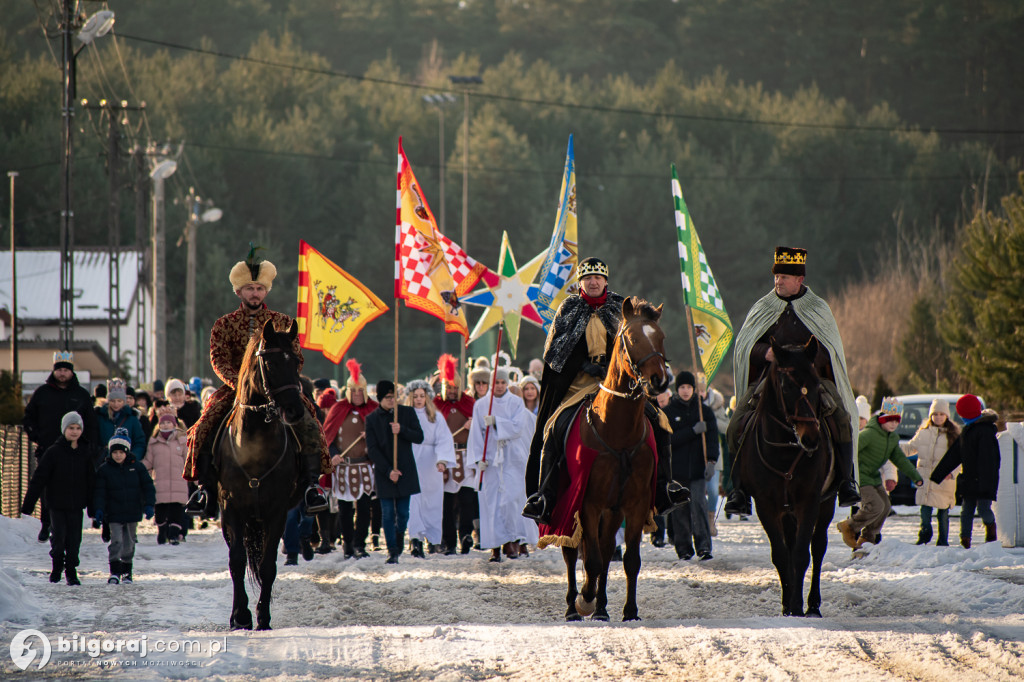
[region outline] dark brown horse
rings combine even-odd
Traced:
[[[738,457],[743,463],[741,470],[742,487],[753,495],[758,516],[770,542],[772,560],[779,574],[782,590],[782,615],[821,617],[820,566],[827,548],[827,532],[835,510],[835,493],[827,494],[834,475],[834,458],[831,438],[822,413],[820,382],[813,364],[818,348],[818,341],[813,338],[805,345],[778,345],[772,340],[774,359],[769,366],[760,399],[745,433]],[[803,585],[809,562],[813,557],[813,569],[806,614],[803,607]]]
[[[246,566],[260,591],[257,607],[257,630],[270,630],[270,604],[276,572],[277,548],[284,529],[287,512],[299,502],[302,491],[298,485],[299,469],[299,446],[290,426],[303,418],[305,410],[299,382],[299,365],[292,344],[298,332],[294,321],[289,332],[277,332],[269,320],[250,340],[239,373],[235,406],[218,444],[222,532],[229,548],[229,564],[234,593],[230,622],[231,629],[252,629],[253,623],[245,587]]]
[[[657,323],[661,315],[661,306],[656,308],[642,299],[632,296],[622,303],[623,321],[618,331],[610,357],[608,372],[592,404],[583,408],[577,425],[583,446],[599,452],[593,462],[579,515],[581,538],[578,547],[562,547],[568,579],[566,620],[573,621],[592,615],[595,620],[608,620],[606,587],[610,561],[616,546],[615,535],[625,519],[625,548],[623,566],[627,580],[627,593],[622,620],[639,620],[636,598],[637,580],[640,568],[640,545],[642,533],[652,508],[652,484],[656,469],[656,453],[651,446],[651,427],[643,412],[646,401],[664,390],[670,381],[664,351],[664,334]],[[582,591],[577,592],[576,563],[581,553],[585,575]]]

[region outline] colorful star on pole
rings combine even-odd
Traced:
[[[507,233],[503,232],[497,278],[485,278],[486,287],[473,292],[461,299],[463,303],[487,308],[474,328],[469,338],[471,343],[497,324],[503,324],[507,332],[511,355],[515,356],[521,319],[523,318],[539,327],[544,324],[534,304],[539,288],[532,283],[544,261],[545,252],[532,259],[521,268],[517,268]]]

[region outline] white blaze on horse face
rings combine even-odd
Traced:
[[[650,343],[653,351],[658,349],[657,340],[658,329],[652,324],[646,323],[642,325],[643,333]],[[668,380],[664,364],[663,364],[659,370],[660,378],[662,384]]]

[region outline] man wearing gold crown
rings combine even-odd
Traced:
[[[235,399],[236,384],[246,348],[253,335],[272,319],[277,331],[287,331],[293,322],[288,315],[270,310],[264,302],[277,273],[276,267],[270,262],[257,256],[255,247],[251,247],[247,259],[234,264],[229,275],[232,288],[241,301],[238,309],[219,318],[212,327],[210,342],[210,360],[215,372],[224,383],[208,401],[199,420],[188,432],[188,453],[183,478],[199,482],[199,487],[186,506],[186,512],[216,514],[216,489],[217,477],[213,461],[214,438],[209,437],[230,411]],[[295,428],[301,443],[301,456],[306,468],[308,487],[303,498],[309,513],[315,512],[327,507],[327,500],[317,483],[320,475],[330,471],[326,445],[313,406],[309,402],[306,415]],[[293,342],[293,351],[298,359],[300,372],[304,361],[297,337]]]
[[[742,462],[738,457],[744,419],[756,406],[758,385],[774,356],[771,349],[772,338],[788,344],[806,344],[813,336],[820,344],[814,364],[827,397],[825,417],[830,418],[837,457],[837,492],[840,506],[848,507],[860,502],[853,456],[858,410],[849,380],[842,342],[836,322],[828,304],[805,285],[807,250],[800,248],[778,246],[775,251],[773,268],[774,288],[751,307],[736,338],[734,350],[734,377],[737,388],[743,387],[746,391],[739,399],[728,430],[729,451],[736,454],[732,469],[733,488],[724,507],[728,514],[748,515],[752,513],[749,495],[739,487]]]
[[[537,427],[531,444],[526,473],[526,487],[529,498],[521,515],[548,524],[555,505],[559,481],[557,470],[562,460],[548,455],[544,445],[548,421],[563,403],[578,394],[595,390],[607,373],[608,363],[622,316],[623,296],[608,290],[609,267],[595,256],[579,261],[577,267],[578,293],[567,296],[562,302],[550,327],[545,344]],[[667,431],[655,428],[659,452],[655,504],[660,514],[689,500],[689,492],[680,484],[672,480]],[[648,401],[644,412],[655,427],[659,425],[659,409]]]

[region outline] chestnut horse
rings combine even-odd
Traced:
[[[566,621],[577,621],[592,615],[595,620],[608,621],[606,587],[610,561],[616,546],[616,534],[625,519],[625,548],[623,566],[627,580],[627,594],[623,612],[623,621],[639,620],[636,598],[636,586],[641,563],[640,550],[641,536],[652,507],[652,484],[656,471],[656,453],[651,446],[651,426],[644,414],[645,402],[667,388],[669,377],[664,351],[664,334],[658,324],[662,310],[637,297],[629,297],[622,304],[623,319],[610,354],[609,369],[592,404],[584,406],[572,428],[578,428],[583,446],[598,452],[591,468],[579,515],[581,538],[578,547],[563,546],[563,557],[567,568],[568,584]],[[585,578],[581,591],[577,592],[576,563],[582,553]]]
[[[835,492],[828,492],[834,476],[834,456],[827,422],[822,416],[820,381],[813,364],[819,343],[812,337],[806,345],[780,345],[772,338],[771,345],[774,359],[769,366],[761,395],[740,447],[738,457],[743,463],[740,474],[743,489],[751,493],[756,505],[757,515],[770,541],[772,561],[778,572],[782,589],[782,614],[789,616],[821,616],[820,572],[827,545],[828,530],[835,511]],[[806,613],[803,608],[803,585],[809,562],[813,557],[813,568]]]
[[[239,371],[235,407],[225,424],[225,430],[218,444],[222,533],[229,549],[229,565],[234,593],[230,622],[231,629],[252,629],[253,623],[245,587],[246,565],[260,591],[257,607],[257,630],[270,630],[270,604],[276,573],[277,548],[284,530],[287,512],[299,502],[303,490],[299,487],[299,444],[289,425],[298,423],[306,413],[299,382],[299,366],[292,344],[298,332],[295,321],[288,332],[277,332],[270,320],[249,342]]]

